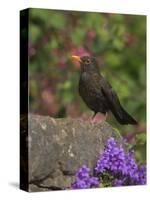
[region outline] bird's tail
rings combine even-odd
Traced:
[[[129,114],[125,111],[121,105],[120,104],[120,109],[116,111],[115,109],[113,110],[112,108],[112,113],[113,113],[115,117],[118,121],[120,124],[134,124],[135,125],[139,123]]]

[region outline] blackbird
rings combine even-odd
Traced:
[[[98,112],[103,113],[101,114],[107,115],[108,112],[111,111],[117,120],[120,124],[137,124],[137,122],[131,115],[126,112],[120,103],[119,99],[116,93],[112,88],[110,84],[106,81],[99,71],[98,65],[95,58],[87,56],[80,57],[78,56],[72,56],[72,59],[78,61],[80,64],[81,69],[81,73],[79,83],[79,93],[86,105],[93,111],[94,111],[94,114],[92,118],[94,118]]]

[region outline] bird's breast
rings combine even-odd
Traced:
[[[90,81],[90,77],[88,73],[84,72],[83,72],[80,77],[79,84],[79,92],[82,97],[85,93],[89,93],[90,91],[91,86]]]
[[[79,85],[79,93],[82,98],[86,104],[90,107],[91,107],[92,103],[92,102],[94,99],[94,97],[92,93],[93,93],[92,84],[91,86],[90,76],[88,74],[84,73],[83,73],[80,78]]]
[[[81,74],[79,84],[79,93],[82,98],[86,104],[89,108],[95,111],[100,111],[105,112],[106,109],[104,96],[103,95],[101,91],[101,88],[99,80],[96,78],[98,77],[93,75],[95,74],[90,74],[85,72]]]

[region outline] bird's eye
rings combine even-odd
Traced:
[[[89,58],[88,60],[85,61],[86,64],[89,64],[90,62]]]

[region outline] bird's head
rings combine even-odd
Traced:
[[[80,64],[81,70],[82,72],[86,71],[84,72],[94,71],[98,71],[98,68],[97,63],[95,58],[88,56],[83,56],[83,57],[72,55],[74,56],[71,56],[72,59],[79,62]]]

